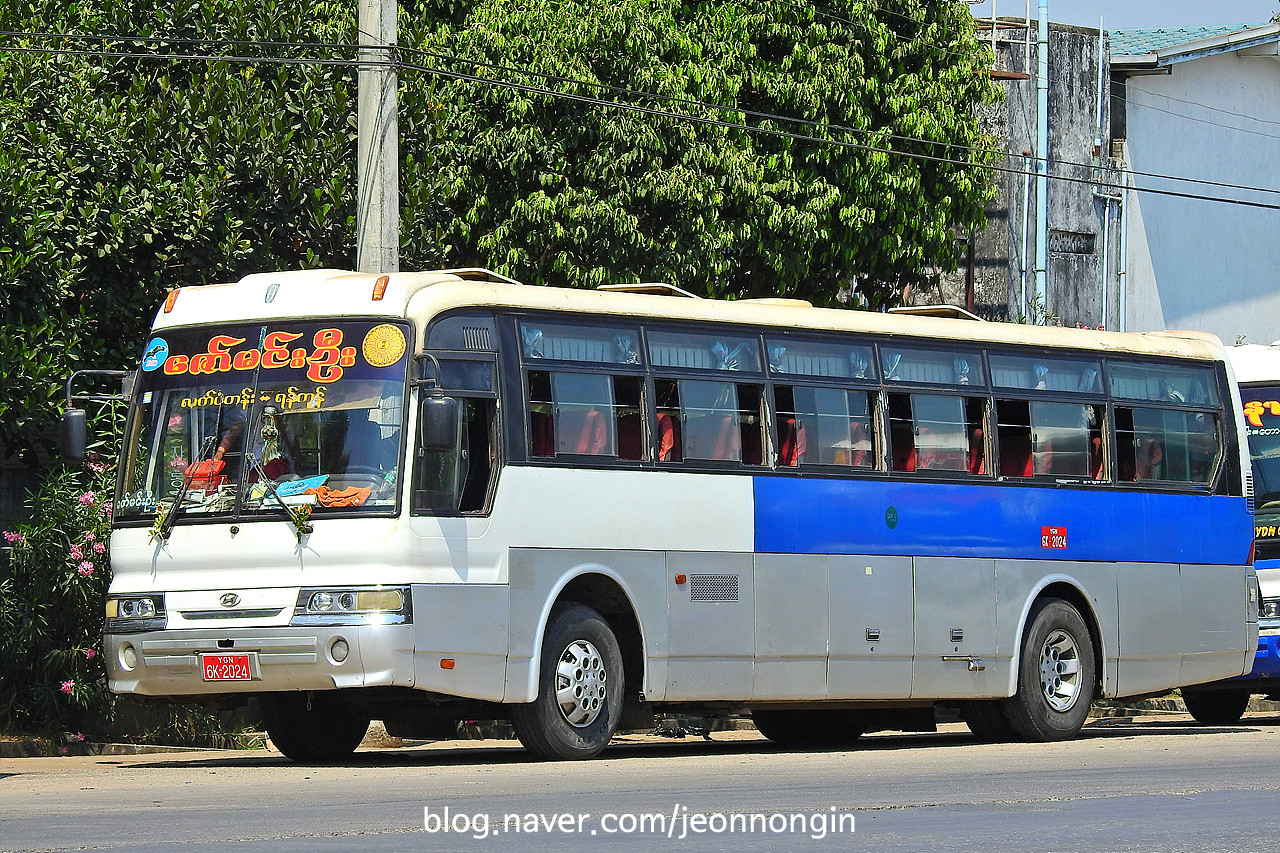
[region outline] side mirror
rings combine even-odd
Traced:
[[[83,462],[87,455],[87,423],[85,409],[68,408],[63,412],[61,424],[61,453],[64,460],[70,462]]]
[[[458,448],[461,431],[461,421],[460,406],[458,400],[452,397],[431,395],[422,397],[419,413],[419,451],[453,452]]]

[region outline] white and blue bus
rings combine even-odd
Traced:
[[[1228,357],[1238,381],[1245,419],[1254,490],[1256,495],[1255,538],[1255,565],[1261,592],[1259,641],[1251,670],[1241,677],[1181,690],[1188,709],[1198,721],[1208,724],[1227,724],[1237,721],[1244,713],[1253,694],[1261,694],[1273,700],[1280,699],[1280,345],[1241,344],[1228,348]]]
[[[548,759],[595,756],[619,728],[640,728],[655,713],[750,714],[763,734],[781,743],[849,741],[872,729],[928,730],[936,703],[958,706],[979,738],[1053,740],[1076,736],[1095,697],[1130,697],[1241,675],[1254,663],[1258,605],[1243,415],[1221,344],[1198,333],[1124,334],[822,309],[792,300],[706,301],[664,285],[625,285],[594,291],[525,286],[482,269],[367,275],[319,270],[251,275],[233,284],[178,289],[159,311],[139,369],[120,460],[104,638],[111,690],[124,695],[229,707],[255,700],[277,748],[296,760],[334,759],[355,750],[372,718],[402,737],[449,737],[459,719],[509,719],[528,750]]]

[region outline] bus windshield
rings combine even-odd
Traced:
[[[1255,386],[1241,388],[1252,467],[1257,508],[1255,518],[1258,559],[1271,559],[1280,557],[1280,386]]]
[[[167,330],[147,343],[121,466],[114,519],[123,522],[153,519],[158,508],[180,510],[182,519],[247,516],[306,505],[314,512],[365,512],[394,509],[397,499],[405,407],[407,327],[375,321],[304,322],[277,321],[266,324]]]

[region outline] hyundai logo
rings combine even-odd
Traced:
[[[240,603],[240,596],[231,592],[223,594],[220,598],[220,602],[223,607],[231,608]]]

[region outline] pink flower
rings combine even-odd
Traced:
[[[87,466],[96,474],[101,474],[107,470],[107,465],[100,463],[92,462]]]
[[[101,542],[94,542],[93,545],[93,551],[97,554],[103,554],[106,550],[106,546]]]
[[[113,511],[113,501],[105,501],[102,505],[101,509],[104,516],[111,516]]]
[[[3,535],[6,541],[12,544],[21,544],[24,540],[23,534],[9,531],[5,531]]]
[[[65,694],[71,694],[76,685],[73,679],[62,682],[61,691]]]
[[[176,414],[169,418],[167,426],[171,430],[175,430],[182,426],[184,420],[182,415]]]
[[[97,654],[96,650],[92,648],[87,648],[82,650],[86,660],[92,660]]]
[[[188,466],[186,461],[180,457],[174,457],[169,463],[170,468],[176,471],[184,471]]]
[[[81,506],[90,506],[95,502],[96,498],[95,493],[90,491],[79,496],[78,500]]]
[[[87,542],[93,542],[96,538],[96,537],[93,531],[86,531],[83,536],[83,539]]]
[[[84,555],[79,545],[74,545],[70,547],[69,556],[71,560],[84,560]]]
[[[77,733],[72,736],[73,740],[77,742],[83,742],[85,739],[85,735],[82,733]]]
[[[78,568],[78,573],[85,577],[89,577],[93,574],[94,566],[92,562],[86,560],[81,562]]]
[[[64,756],[68,755],[69,751],[68,747],[63,746],[59,748],[58,753],[60,756]]]

